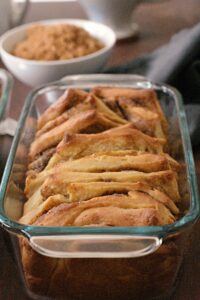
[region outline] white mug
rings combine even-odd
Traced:
[[[28,0],[22,1],[24,2],[16,3],[15,1],[9,0],[0,0],[0,35],[1,35],[5,32],[11,28],[16,26],[20,24],[27,10],[28,4]]]
[[[137,24],[133,23],[132,16],[134,8],[141,2],[155,2],[159,1],[151,0],[79,0],[79,2],[85,10],[89,18],[90,19],[104,24],[112,28],[116,34],[117,38],[120,39],[126,38],[134,35],[138,33],[138,28],[139,28]]]

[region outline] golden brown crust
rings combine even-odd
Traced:
[[[98,173],[72,172],[68,172],[61,170],[59,164],[55,169],[55,171],[44,180],[41,178],[39,179],[43,182],[40,187],[37,180],[35,183],[34,181],[26,187],[26,192],[29,196],[29,200],[25,204],[26,211],[32,209],[42,202],[42,199],[45,199],[53,195],[59,194],[68,195],[68,185],[73,182],[79,183],[102,182],[142,182],[147,183],[150,187],[155,188],[163,192],[171,198],[174,202],[178,202],[180,198],[176,174],[172,171],[164,171],[149,173],[134,171],[108,172]]]
[[[79,113],[90,110],[95,110],[102,114],[108,119],[113,122],[118,123],[121,125],[128,123],[127,121],[119,116],[110,109],[101,101],[98,98],[91,94],[88,94],[84,101],[80,102],[74,102],[72,107],[70,108],[69,108],[60,115],[45,123],[45,124],[41,129],[37,131],[36,136],[37,137],[38,137],[44,133],[58,126],[73,116],[77,115]]]
[[[69,89],[71,90],[66,90],[64,94],[52,105],[48,107],[38,120],[38,129],[40,129],[49,121],[54,119],[62,113],[67,109],[76,104],[82,101],[86,98],[87,94],[85,91],[76,89]]]
[[[124,126],[118,127],[115,129],[105,131],[101,133],[88,135],[84,134],[74,134],[66,135],[64,140],[58,145],[56,153],[66,159],[77,158],[88,155],[98,152],[107,151],[130,150],[134,150],[144,152],[146,151],[151,153],[155,153],[159,154],[163,152],[163,148],[165,141],[161,139],[154,138],[144,134],[138,130],[134,129],[132,125],[126,125]]]
[[[97,132],[118,126],[118,124],[108,119],[103,115],[99,113],[94,110],[87,110],[89,111],[79,113],[78,115],[73,116],[69,119],[47,132],[41,135],[37,138],[35,140],[32,144],[30,150],[30,155],[29,153],[30,160],[33,160],[35,156],[43,151],[56,145],[61,141],[66,133],[86,132],[90,132],[92,128],[92,130]]]
[[[59,165],[61,172],[69,171],[76,172],[92,172],[97,173],[97,172],[129,170],[133,170],[145,172],[153,172],[171,169],[175,171],[177,166],[172,164],[168,157],[163,155],[159,155],[148,153],[140,153],[132,151],[113,151],[111,152],[100,152],[75,160],[65,161],[63,160]],[[54,167],[50,167],[38,174],[35,172],[29,172],[26,181],[26,187],[25,191],[28,196],[30,190],[34,190],[40,186],[48,176],[54,173]]]
[[[114,98],[114,100],[117,101],[120,99],[130,99],[132,103],[133,106],[144,107],[148,108],[149,109],[154,112],[158,113],[161,119],[162,125],[165,132],[167,132],[168,126],[166,119],[160,107],[156,93],[152,90],[134,89],[129,88],[107,87],[95,87],[93,91],[94,94],[101,98],[107,99],[107,101],[111,100],[112,102]]]
[[[55,195],[50,197],[45,201],[43,202],[38,206],[34,209],[31,210],[27,213],[21,218],[20,218],[19,222],[23,224],[33,224],[39,217],[47,212],[55,206],[57,206],[64,202],[67,202],[67,198],[62,195]]]
[[[141,191],[145,193],[150,195],[158,201],[162,203],[174,213],[175,215],[179,213],[179,210],[173,201],[165,194],[157,189],[153,189],[148,185],[144,183],[140,182],[135,183],[123,182],[94,182],[86,183],[80,182],[82,183],[70,183],[67,188],[67,198],[69,202],[78,202],[87,200],[95,197],[112,194],[118,193],[122,194],[126,194],[132,190]]]
[[[101,98],[110,99],[118,99],[123,97],[128,99],[132,99],[133,102],[139,106],[149,107],[151,109],[157,110],[157,107],[155,103],[156,94],[153,90],[135,89],[130,88],[112,87],[96,87],[92,90],[94,94]]]
[[[40,136],[44,133],[49,131],[54,128],[58,126],[69,119],[71,117],[79,113],[90,110],[94,110],[96,108],[89,102],[84,101],[79,103],[78,103],[73,106],[65,111],[60,115],[59,115],[55,118],[46,122],[42,128],[36,132],[36,138]]]
[[[42,195],[41,194],[41,189],[40,187],[34,191],[32,195],[30,195],[30,196],[26,202],[25,202],[24,206],[23,215],[24,215],[29,212],[38,207],[43,201],[44,200]]]
[[[88,101],[93,102],[91,103],[95,104],[97,110],[106,116],[106,117],[115,122],[118,122],[120,126],[128,123],[125,119],[121,117],[113,111],[107,106],[99,99],[95,96],[92,94],[90,94]]]
[[[178,189],[176,174],[172,171],[162,171],[158,172],[146,173],[135,171],[108,172],[98,173],[90,173],[80,172],[82,173],[74,172],[61,172],[59,165],[55,169],[54,173],[47,178],[42,185],[41,189],[41,193],[44,198],[48,197],[52,195],[59,194],[65,195],[67,188],[68,184],[74,182],[92,182],[103,181],[126,182],[143,182],[147,183],[151,186],[165,192],[175,202],[179,201],[180,197]]]
[[[79,159],[71,161],[62,161],[62,166],[64,166],[65,170],[76,172],[95,172],[114,171],[129,170],[133,170],[147,172],[153,172],[157,171],[166,170],[170,168],[169,163],[165,156],[161,155],[158,155],[150,153],[144,153],[136,155],[115,155],[115,152],[99,153],[98,153],[83,157]]]
[[[158,113],[152,111],[148,109],[141,107],[133,106],[132,103],[131,99],[119,99],[118,102],[120,106],[128,120],[136,126],[136,128],[149,135],[154,137],[166,139],[166,135],[162,127],[162,121]]]
[[[90,225],[109,226],[140,226],[161,225],[173,223],[175,219],[169,210],[160,202],[146,193],[132,189],[127,195],[119,194],[113,194],[113,195],[97,197],[80,203],[66,204],[61,204],[50,209],[40,217],[36,221],[34,224],[40,226],[86,226]]]
[[[35,209],[34,213],[30,213],[20,219],[21,223],[35,224],[41,226],[98,226],[138,226],[161,225],[173,223],[175,219],[169,210],[160,202],[156,200],[148,194],[137,190],[131,190],[127,195],[119,194],[115,194],[108,196],[103,196],[91,199],[80,203],[76,202],[75,204],[60,204],[63,202],[67,202],[67,199],[60,195],[48,198],[44,203],[40,205],[39,209]]]
[[[69,203],[86,201],[93,198],[98,197],[105,195],[121,194],[125,196],[129,194],[132,195],[131,192],[136,191],[139,193],[141,201],[143,196],[149,195],[149,197],[161,203],[165,206],[175,215],[179,214],[179,210],[173,201],[165,194],[157,189],[153,189],[148,185],[144,183],[139,182],[135,183],[123,182],[94,182],[86,183],[82,182],[74,183],[75,182],[68,184],[65,194],[66,195],[58,194],[48,197],[45,201],[41,201],[41,204],[33,206],[33,204],[31,209],[27,210],[27,205],[24,215],[20,220],[21,223],[27,224],[31,224],[36,221],[39,216],[45,213],[53,207],[58,205],[64,202]]]
[[[65,133],[79,132],[82,128],[88,127],[93,122],[96,115],[95,111],[93,110],[89,110],[89,111],[82,113],[79,114],[66,121],[55,128],[54,128],[35,139],[31,145],[29,154],[30,160],[33,160],[36,155],[49,148],[58,144],[62,139]]]

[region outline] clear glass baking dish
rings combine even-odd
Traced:
[[[41,86],[30,93],[27,98],[20,117],[3,176],[0,192],[0,224],[8,231],[26,238],[34,251],[48,257],[65,259],[78,258],[92,260],[101,259],[103,263],[109,258],[118,260],[127,258],[134,262],[145,264],[148,259],[157,267],[164,266],[169,257],[173,256],[174,260],[169,271],[166,276],[165,282],[160,289],[158,277],[153,281],[158,281],[155,287],[149,286],[145,290],[144,285],[140,288],[146,291],[133,294],[144,297],[159,296],[168,292],[174,284],[183,256],[187,238],[190,229],[199,216],[200,211],[197,184],[191,144],[181,96],[175,89],[167,85],[154,83],[143,77],[132,75],[108,75],[86,75],[68,76],[57,82]],[[24,196],[22,190],[25,179],[27,155],[30,144],[33,140],[36,126],[36,121],[42,112],[62,94],[64,90],[74,87],[88,89],[98,85],[129,87],[140,89],[154,89],[158,96],[163,110],[169,123],[170,141],[171,152],[174,158],[185,165],[185,174],[184,189],[181,185],[182,208],[185,212],[181,218],[171,225],[142,227],[42,227],[19,224],[17,220],[21,215],[24,202]],[[145,270],[145,276],[147,283],[153,280],[150,268]],[[13,182],[21,191],[13,190],[12,186]],[[42,294],[36,290],[32,289],[35,293]],[[158,260],[158,256],[162,257],[162,261]],[[173,243],[174,247],[170,248]]]

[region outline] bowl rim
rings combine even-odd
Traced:
[[[9,30],[3,34],[0,38],[0,52],[1,56],[7,56],[9,59],[17,61],[25,64],[34,65],[46,66],[68,64],[78,63],[84,61],[89,60],[98,56],[104,54],[110,50],[115,45],[116,41],[116,35],[114,31],[108,26],[101,23],[88,20],[84,19],[68,18],[64,18],[60,19],[48,19],[37,21],[32,22],[21,25]],[[4,44],[7,39],[14,34],[24,31],[30,26],[36,25],[38,24],[46,25],[61,24],[73,24],[82,27],[81,25],[84,24],[93,26],[94,25],[104,29],[110,35],[109,44],[106,45],[101,49],[90,54],[82,56],[77,58],[58,60],[31,60],[22,58],[11,54],[4,48]]]

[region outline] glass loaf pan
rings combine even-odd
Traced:
[[[18,235],[25,236],[34,251],[46,256],[54,258],[67,259],[76,265],[80,263],[80,272],[88,272],[92,274],[88,269],[91,265],[97,279],[103,276],[98,269],[99,261],[105,272],[104,276],[115,276],[117,261],[120,266],[122,278],[126,274],[128,266],[137,272],[137,276],[130,277],[132,283],[130,287],[126,281],[124,285],[124,291],[118,289],[115,282],[115,288],[110,284],[108,293],[107,288],[99,283],[98,287],[90,287],[90,296],[95,295],[95,299],[99,298],[106,299],[109,295],[109,299],[120,299],[120,293],[127,299],[135,297],[143,297],[147,298],[156,297],[170,292],[175,283],[185,250],[187,236],[192,226],[199,215],[199,203],[197,185],[191,145],[181,96],[176,90],[166,85],[153,83],[142,77],[133,75],[101,75],[93,75],[69,76],[60,81],[42,86],[32,91],[27,97],[18,125],[2,180],[0,195],[0,221],[3,227],[9,231]],[[19,224],[17,220],[21,215],[24,202],[24,197],[22,193],[16,193],[13,197],[12,182],[21,187],[25,182],[26,159],[30,145],[34,137],[36,126],[36,121],[42,112],[62,94],[64,90],[71,88],[81,88],[86,90],[98,85],[129,87],[139,89],[154,89],[158,96],[160,103],[169,123],[169,137],[173,157],[186,166],[185,171],[186,176],[184,190],[180,191],[183,196],[183,206],[186,213],[173,224],[162,226],[136,227],[39,227]],[[64,291],[64,299],[90,299],[86,290],[79,289],[80,295],[73,296],[78,291],[69,284]],[[45,293],[37,289],[28,287],[33,292],[40,295],[62,298],[59,293],[49,291]],[[111,274],[106,274],[106,269],[111,268]],[[184,197],[186,193],[189,197]],[[158,275],[162,272],[162,276]]]

